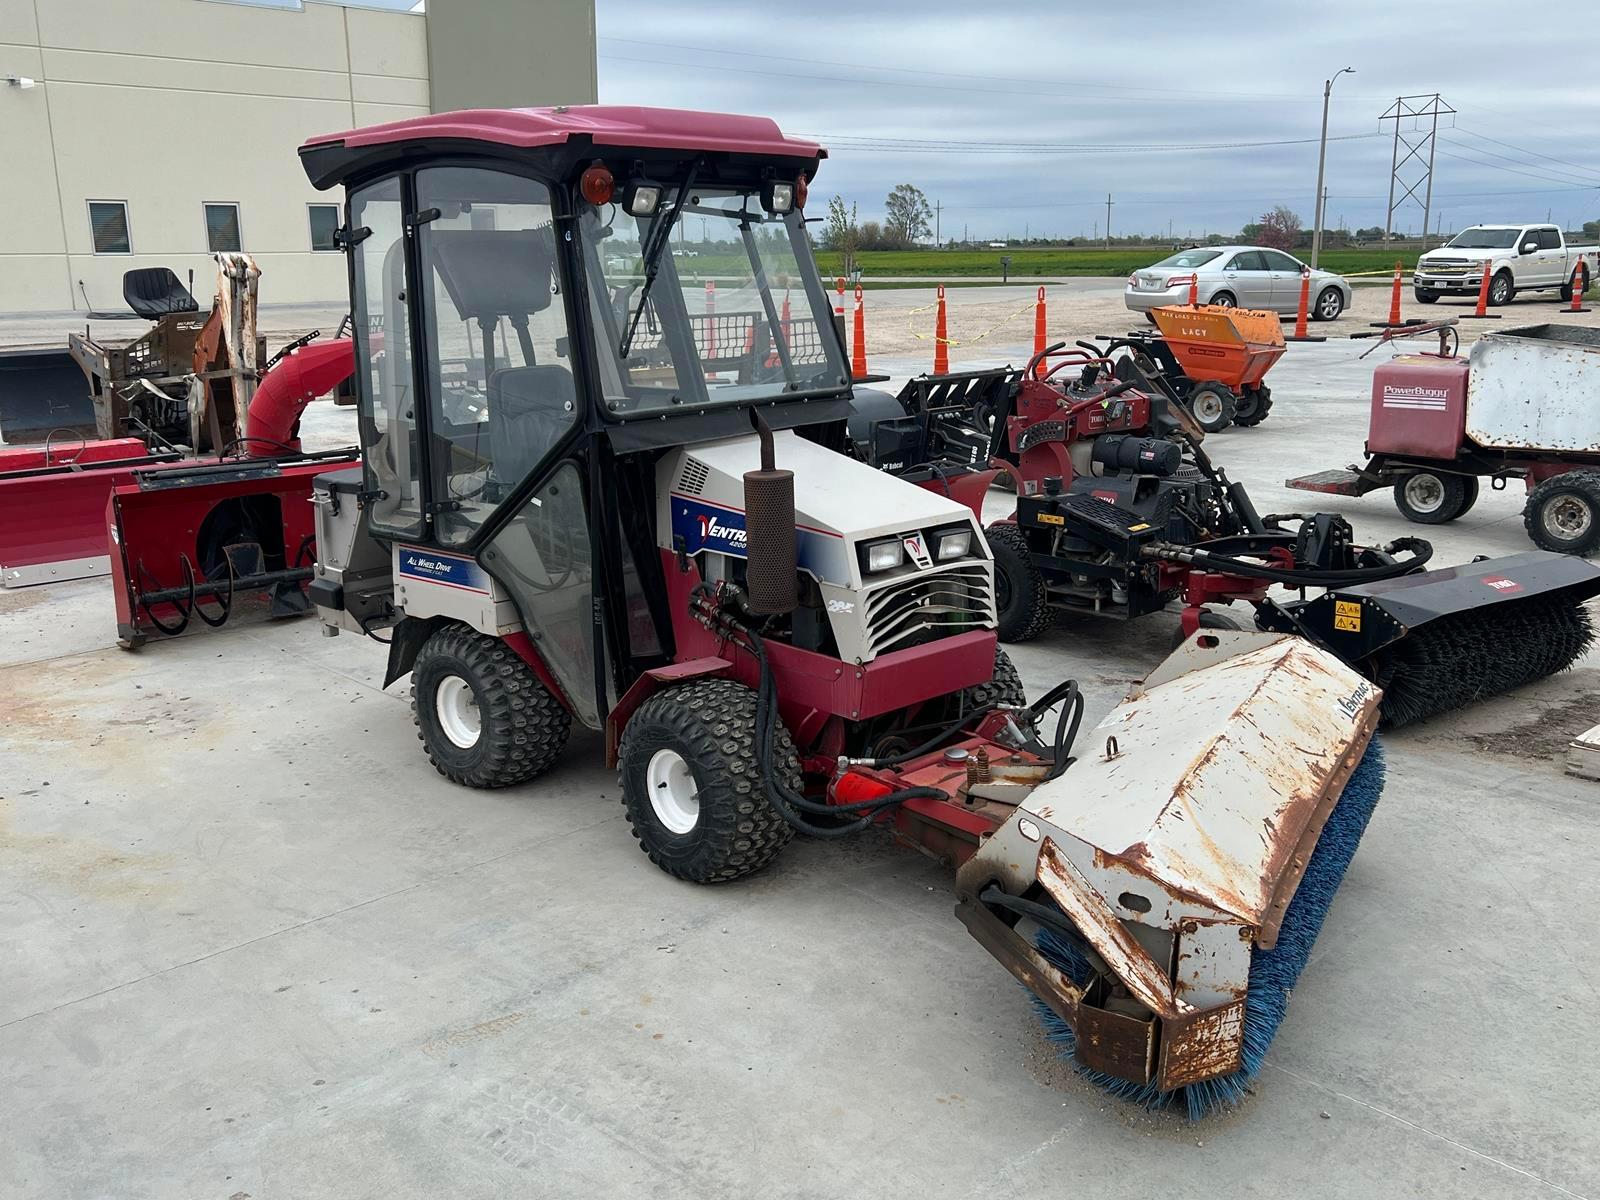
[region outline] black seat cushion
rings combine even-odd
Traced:
[[[535,468],[559,439],[567,433],[575,419],[576,390],[571,372],[561,365],[542,365],[500,369],[491,375],[488,386],[489,416],[497,477],[508,486],[514,486]]]
[[[166,267],[137,268],[124,273],[123,292],[125,301],[138,316],[151,320],[157,320],[166,315],[198,312],[199,304],[172,270]]]

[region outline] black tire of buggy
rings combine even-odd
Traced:
[[[1427,525],[1441,525],[1455,520],[1470,508],[1477,496],[1477,479],[1472,477],[1470,489],[1467,482],[1468,477],[1431,471],[1412,471],[1393,485],[1393,498],[1398,511],[1410,522]],[[1411,480],[1423,474],[1438,479],[1445,497],[1439,507],[1430,513],[1416,508],[1406,500],[1406,488]]]
[[[1223,385],[1215,383],[1205,383],[1194,388],[1185,402],[1190,414],[1205,433],[1216,433],[1226,429],[1235,422],[1237,400],[1232,391]],[[1197,397],[1205,393],[1215,394],[1219,399],[1220,416],[1214,420],[1209,422],[1199,416],[1195,402]]]
[[[1253,427],[1262,423],[1270,413],[1272,406],[1271,388],[1266,385],[1259,385],[1256,389],[1241,396],[1237,401],[1233,421],[1234,426]]]
[[[1545,550],[1587,557],[1600,550],[1600,469],[1579,469],[1549,478],[1536,486],[1529,495],[1524,510],[1525,529],[1536,545]],[[1547,503],[1562,493],[1569,493],[1589,509],[1589,524],[1585,534],[1576,540],[1560,540],[1551,536],[1545,526],[1542,514]]]
[[[1024,535],[1013,523],[997,521],[984,532],[994,559],[999,641],[1009,643],[1028,642],[1049,627],[1053,620],[1046,582],[1036,566],[1032,563]],[[1001,607],[1002,593],[1008,603]],[[1003,594],[1001,586],[1003,572],[1005,587]]]

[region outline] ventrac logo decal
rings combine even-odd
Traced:
[[[1360,714],[1364,706],[1371,696],[1372,690],[1370,683],[1363,682],[1348,696],[1337,700],[1337,708],[1351,720],[1355,720]]]
[[[1521,584],[1511,579],[1501,576],[1486,576],[1480,581],[1487,586],[1499,592],[1506,594],[1520,592],[1524,589]]]
[[[931,565],[932,560],[927,550],[922,536],[918,534],[903,538],[903,545],[908,554],[918,566],[926,568]]]
[[[748,532],[744,527],[731,525],[714,514],[700,514],[696,518],[699,524],[702,545],[723,544],[730,548],[736,547],[740,550],[746,549],[748,544]]]
[[[1430,411],[1441,411],[1446,409],[1449,397],[1446,389],[1420,386],[1398,386],[1386,384],[1382,390],[1382,407]]]

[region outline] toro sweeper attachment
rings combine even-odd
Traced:
[[[1254,426],[1265,420],[1272,407],[1271,389],[1263,383],[1265,374],[1287,349],[1277,314],[1226,306],[1160,306],[1149,313],[1160,332],[1133,331],[1123,336],[1099,336],[1107,358],[1125,350],[1146,381],[1168,398],[1185,406],[1205,432],[1217,432],[1231,425]]]

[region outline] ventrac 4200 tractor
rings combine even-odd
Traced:
[[[1243,1070],[1251,951],[1270,945],[1376,723],[1377,690],[1305,640],[1270,633],[1198,636],[1095,732],[1088,765],[1070,755],[1084,702],[1069,682],[1027,707],[1018,676],[997,646],[992,557],[969,507],[849,457],[850,372],[804,229],[805,193],[825,154],[763,119],[665,110],[590,107],[448,113],[316,138],[300,151],[313,184],[345,187],[362,465],[318,479],[315,600],[324,627],[388,640],[387,684],[411,673],[415,720],[428,757],[449,779],[477,788],[522,784],[554,766],[573,722],[604,732],[635,837],[665,872],[696,883],[732,880],[766,865],[797,831],[831,839],[882,821],[901,839],[960,867],[960,913],[979,940],[1073,1028],[1085,1027],[1080,1058],[1134,1085],[1169,1091]],[[1079,956],[1061,966],[1040,951],[1037,931],[1050,930]],[[1061,705],[1053,735],[1040,732],[1044,714]]]

